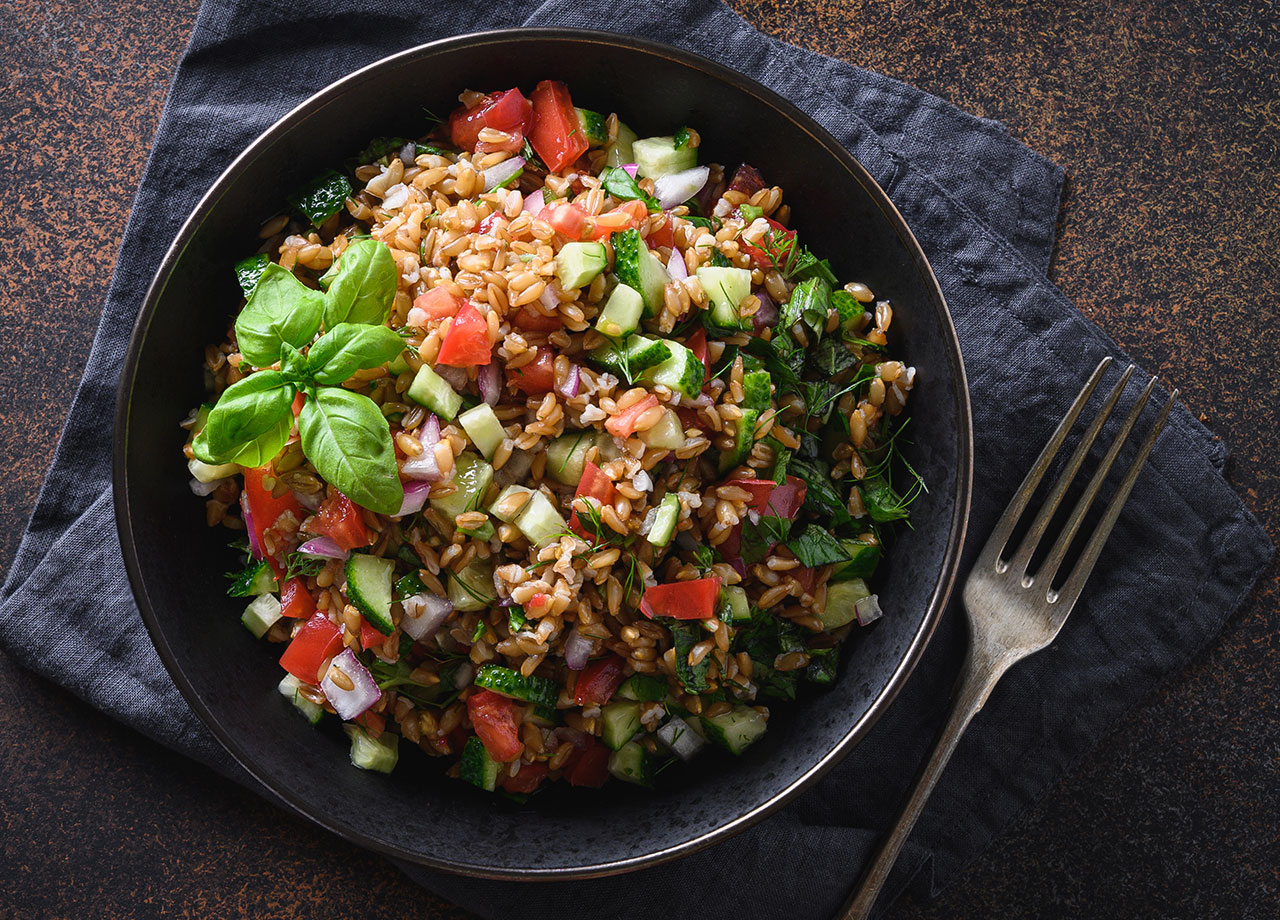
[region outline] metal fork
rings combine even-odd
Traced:
[[[1057,589],[1052,585],[1088,510],[1146,404],[1156,382],[1154,378],[1146,385],[1040,567],[1032,574],[1027,569],[1078,470],[1133,374],[1134,367],[1129,365],[1088,428],[1012,556],[1004,555],[1012,536],[1043,477],[1112,361],[1108,356],[1102,360],[1016,492],[983,549],[964,586],[963,599],[970,626],[969,649],[955,688],[950,715],[892,830],[886,836],[840,916],[840,920],[858,920],[868,917],[897,857],[966,727],[986,702],[998,681],[1013,664],[1046,647],[1057,635],[1076,602],[1179,393],[1172,391],[1072,570]]]

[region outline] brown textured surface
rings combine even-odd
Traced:
[[[1142,363],[1170,379],[1234,450],[1227,474],[1276,539],[1280,535],[1280,479],[1275,470],[1280,377],[1274,353],[1279,327],[1280,15],[1273,2],[1202,3],[1184,12],[1162,3],[1054,2],[930,0],[910,4],[836,0],[801,6],[774,0],[733,3],[753,24],[783,39],[900,77],[976,113],[1005,120],[1013,134],[1065,166],[1070,174],[1053,280]],[[935,903],[899,902],[892,917],[1272,917],[1280,897],[1280,762],[1275,754],[1276,686],[1280,679],[1280,573],[1276,567],[1212,647],[1121,724]],[[0,918],[91,917],[465,917],[404,881],[384,862],[262,805],[254,796],[108,721],[63,691],[0,661]],[[11,561],[89,345],[120,235],[171,75],[195,15],[195,0],[137,0],[109,5],[14,0],[0,5],[2,197],[10,218],[0,224],[0,392],[0,467],[6,471],[0,563]]]

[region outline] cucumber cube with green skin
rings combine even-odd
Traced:
[[[682,761],[688,761],[704,747],[706,742],[699,733],[699,728],[694,725],[699,721],[694,716],[691,723],[673,714],[655,733],[655,737]]]
[[[491,564],[486,560],[477,559],[470,563],[459,572],[450,576],[447,591],[449,600],[457,611],[466,612],[486,609],[497,603],[497,597],[493,582],[493,572]]]
[[[622,341],[629,335],[637,330],[645,307],[643,298],[638,291],[626,284],[618,284],[614,289],[597,319],[596,329],[608,338],[616,342]]]
[[[501,765],[491,757],[478,737],[473,735],[467,741],[464,747],[459,766],[459,777],[464,781],[490,792],[495,790]]]
[[[871,593],[865,581],[861,578],[852,578],[848,580],[827,584],[827,604],[820,617],[824,630],[834,630],[856,619],[856,603],[863,598],[869,597]]]
[[[635,229],[629,229],[613,235],[614,269],[620,282],[632,288],[641,294],[644,304],[643,316],[648,317],[656,316],[661,310],[664,300],[664,289],[670,279],[661,260],[649,249]]]
[[[568,531],[567,523],[543,492],[536,491],[531,493],[530,497],[514,523],[535,548],[543,546],[555,540]]]
[[[658,340],[638,335],[631,335],[620,345],[606,345],[591,351],[589,357],[606,370],[620,377],[630,378],[669,360],[673,353],[672,347],[675,343]]]
[[[277,591],[276,577],[270,563],[266,560],[252,563],[236,576],[227,592],[229,596],[236,597],[258,596]]]
[[[654,518],[646,537],[649,543],[656,547],[665,547],[671,540],[678,522],[680,509],[679,499],[675,493],[669,491],[655,510]]]
[[[608,143],[608,134],[606,122],[606,118],[598,112],[576,107],[575,111],[578,118],[579,129],[582,135],[592,147],[599,147]]]
[[[558,688],[555,682],[547,678],[533,675],[527,677],[518,671],[498,665],[486,664],[480,668],[474,679],[474,683],[480,687],[491,690],[502,695],[534,703],[540,706],[555,708],[558,693]]]
[[[452,421],[462,405],[462,397],[442,378],[430,367],[424,364],[417,373],[406,394],[411,399],[432,411],[444,421]]]
[[[261,639],[272,626],[282,618],[281,605],[278,599],[272,594],[264,594],[255,598],[246,608],[241,618],[241,622],[257,638]]]
[[[633,153],[637,167],[637,176],[656,179],[662,176],[681,172],[697,165],[697,149],[687,145],[677,149],[674,136],[657,136],[633,141]]]
[[[667,685],[665,680],[650,675],[640,674],[635,674],[623,681],[615,693],[615,698],[625,700],[651,702],[661,702],[667,697]]]
[[[634,162],[634,142],[638,139],[638,135],[625,123],[619,122],[615,142],[607,146],[606,165],[617,168]]]
[[[470,439],[486,460],[491,460],[498,447],[506,437],[506,432],[491,406],[486,403],[481,403],[461,413],[458,417],[459,422]]]
[[[659,422],[649,429],[639,434],[640,439],[648,446],[660,450],[675,450],[683,446],[685,439],[684,428],[677,414],[672,410],[667,408]]]
[[[513,484],[504,488],[490,506],[488,512],[503,523],[514,524],[527,503],[528,497],[533,495],[533,490],[527,487]],[[527,496],[517,502],[511,496]]]
[[[601,709],[602,739],[611,750],[617,751],[633,739],[641,727],[641,703],[633,701],[622,700],[608,703]]]
[[[759,410],[742,408],[742,418],[735,421],[734,445],[731,449],[720,452],[719,471],[723,473],[743,463],[751,451],[754,441],[754,430],[760,414]]]
[[[696,275],[709,299],[711,320],[716,326],[731,330],[751,328],[751,319],[739,316],[739,303],[751,293],[751,272],[745,268],[705,266],[696,270]]]
[[[567,432],[556,438],[548,445],[547,454],[546,473],[561,484],[576,487],[582,478],[588,452],[597,442],[599,433],[593,430]]]
[[[696,399],[701,392],[705,377],[705,365],[690,349],[674,341],[666,342],[672,353],[671,357],[661,364],[644,371],[641,375],[642,380],[658,385],[662,385],[690,399]]]
[[[768,410],[772,397],[771,377],[768,371],[757,370],[745,374],[743,378],[743,394],[742,407],[760,411]]]
[[[323,707],[305,698],[298,692],[301,682],[293,674],[286,674],[278,686],[279,692],[313,725],[317,724],[325,713]]]
[[[652,786],[653,771],[651,759],[643,746],[636,742],[630,742],[611,754],[608,761],[608,768],[611,774],[621,780],[643,786]]]
[[[390,635],[394,629],[391,614],[393,573],[395,564],[395,559],[372,556],[367,553],[352,553],[346,564],[345,571],[349,596],[353,604],[370,624],[384,635]]]
[[[751,615],[749,603],[746,592],[741,586],[733,585],[722,588],[722,601],[719,615],[721,620],[729,623],[746,622],[751,621]]]
[[[880,544],[863,542],[858,540],[847,539],[840,542],[842,547],[850,557],[848,561],[838,565],[832,572],[831,581],[836,582],[857,578],[867,578],[873,574],[882,556],[882,550]]]
[[[729,711],[713,717],[702,716],[701,721],[707,739],[737,755],[741,753],[764,734],[767,726],[767,720],[762,714],[750,707],[739,705]]]
[[[412,370],[404,353],[401,353],[389,362],[387,366],[389,373],[397,376]]]
[[[352,764],[361,769],[390,774],[398,762],[398,747],[399,735],[386,731],[376,739],[359,726],[346,722],[343,727],[352,744],[350,756]]]
[[[556,255],[556,276],[563,290],[583,288],[604,270],[607,262],[607,252],[603,243],[595,242],[569,242]]]
[[[429,500],[430,507],[438,512],[448,524],[453,524],[458,515],[478,508],[481,501],[493,478],[493,467],[476,454],[469,451],[464,451],[455,458],[455,468],[453,482],[458,489],[453,493]]]

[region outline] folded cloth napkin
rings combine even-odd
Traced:
[[[338,76],[404,47],[461,32],[520,25],[604,27],[681,45],[750,74],[812,114],[867,167],[900,208],[928,254],[953,312],[969,375],[975,417],[976,467],[969,562],[1057,419],[1100,358],[1120,350],[1047,281],[1062,170],[1010,138],[1000,123],[974,117],[900,82],[768,39],[715,0],[658,0],[621,5],[593,0],[442,5],[316,0],[303,6],[259,0],[206,0],[172,88],[125,235],[95,342],[59,448],[0,598],[0,641],[13,657],[122,721],[268,795],[235,765],[188,709],[156,655],[133,605],[114,528],[108,446],[118,368],[150,275],[189,209],[235,154],[285,111]],[[1052,647],[1013,669],[967,732],[896,867],[887,892],[935,893],[1041,793],[1125,711],[1211,639],[1247,593],[1273,551],[1263,531],[1220,475],[1226,448],[1181,407],[1174,412],[1076,612]],[[963,614],[952,606],[904,691],[868,737],[842,764],[789,807],[736,838],[679,862],[626,876],[572,883],[493,883],[403,867],[414,879],[482,916],[571,916],[826,917],[838,906],[938,730],[966,638]]]

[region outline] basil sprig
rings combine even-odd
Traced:
[[[280,366],[253,372],[224,391],[192,445],[195,456],[207,463],[235,463],[248,467],[264,465],[286,445],[293,425],[292,403],[299,392],[307,396],[298,420],[303,452],[324,478],[358,504],[380,513],[395,514],[404,501],[388,422],[371,398],[339,387],[357,371],[381,366],[402,353],[405,340],[384,325],[396,291],[396,266],[386,246],[372,239],[353,242],[329,273],[326,292],[314,291],[274,262],[265,268],[236,324],[237,343],[247,363],[257,367]],[[311,344],[323,321],[327,332]]]
[[[620,200],[641,200],[650,211],[661,210],[657,199],[643,191],[636,180],[626,170],[615,167],[610,167],[602,175],[602,186],[607,193]]]

